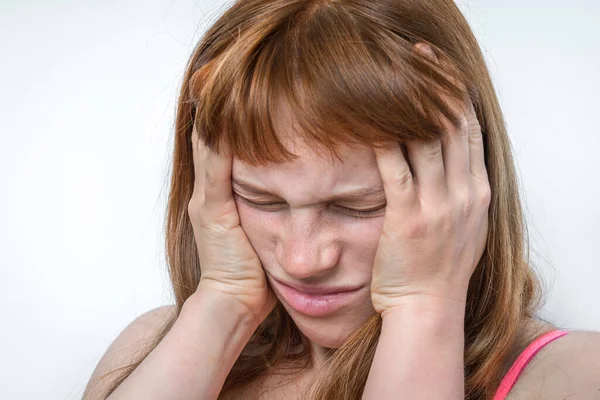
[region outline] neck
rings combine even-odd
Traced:
[[[327,354],[331,351],[331,348],[324,347],[316,343],[311,341],[310,344],[312,367],[315,370],[319,370],[331,355]]]

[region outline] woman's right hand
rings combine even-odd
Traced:
[[[198,137],[195,129],[192,134],[192,141],[195,177],[193,193],[188,205],[188,214],[192,224],[199,257],[201,272],[200,283],[197,290],[218,290],[243,305],[261,322],[275,306],[277,299],[266,279],[261,263],[240,224],[240,220],[235,201],[232,195],[231,181],[232,157],[228,153],[219,155],[209,149]]]

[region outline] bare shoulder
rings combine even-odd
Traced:
[[[128,365],[136,360],[142,350],[148,346],[164,326],[175,317],[177,311],[175,305],[166,305],[148,311],[138,317],[129,324],[114,340],[103,355],[91,376],[84,393],[83,398],[87,400],[99,398],[106,390],[112,381],[111,376],[103,377],[103,375]]]
[[[548,399],[568,399],[573,400],[582,399],[600,399],[600,332],[582,331],[574,331],[553,341],[540,350],[524,370],[507,398],[511,400]]]

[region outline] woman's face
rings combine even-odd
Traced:
[[[364,322],[374,312],[370,296],[370,284],[374,258],[381,232],[386,201],[373,149],[367,147],[343,148],[343,162],[319,157],[306,148],[295,145],[291,151],[301,157],[295,162],[258,167],[253,167],[234,159],[232,173],[233,189],[242,227],[261,261],[269,283],[299,328],[313,343],[326,348],[336,347]],[[318,315],[299,309],[289,302],[277,281],[294,285],[361,288],[347,297],[336,310],[322,312]],[[346,199],[342,198],[344,194],[374,187],[380,189],[374,193]],[[351,210],[374,210],[379,210],[359,217]],[[256,206],[248,202],[276,204]],[[251,191],[246,184],[258,189]],[[333,201],[332,196],[341,196]]]

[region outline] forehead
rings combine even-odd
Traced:
[[[287,102],[280,101],[273,114],[273,123],[279,139],[288,151],[297,156],[296,160],[283,163],[274,163],[258,166],[251,166],[237,159],[233,159],[232,177],[258,187],[264,190],[298,203],[306,201],[318,201],[343,192],[380,184],[381,180],[373,148],[363,145],[350,145],[340,144],[338,148],[340,159],[332,156],[326,151],[316,152],[312,146],[302,140],[303,135],[298,134],[298,125]]]
[[[310,149],[304,147],[296,147],[295,153],[300,157],[292,162],[254,167],[234,159],[232,174],[232,178],[249,184],[263,191],[284,199],[289,203],[299,207],[327,202],[336,197],[345,198],[345,194],[381,185],[381,179],[373,150],[365,146],[352,148],[346,147],[340,149],[341,161],[336,158],[326,158],[314,154]],[[368,204],[373,201],[381,201],[384,196],[383,191],[376,194],[356,196],[353,201],[364,201]],[[238,188],[234,183],[234,188]]]

